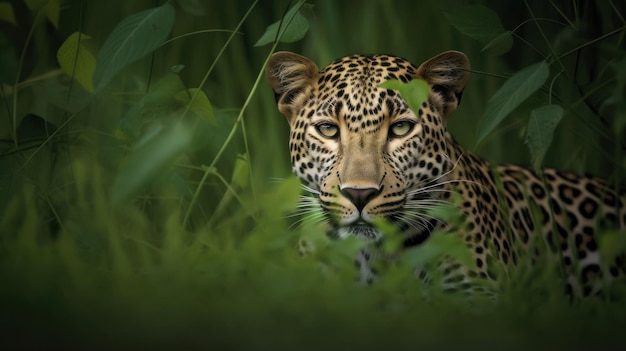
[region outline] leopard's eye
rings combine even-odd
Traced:
[[[406,135],[411,132],[415,124],[409,121],[401,121],[395,123],[391,125],[389,132],[390,137],[401,137]]]
[[[337,137],[339,133],[339,129],[337,125],[329,123],[324,123],[316,126],[317,131],[323,136],[327,138],[335,138]]]

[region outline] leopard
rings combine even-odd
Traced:
[[[472,291],[478,281],[498,281],[497,267],[511,267],[525,262],[524,254],[531,255],[531,244],[541,238],[551,250],[557,251],[565,291],[570,295],[587,297],[598,292],[603,282],[625,276],[626,266],[623,254],[606,262],[601,259],[598,233],[611,229],[621,235],[626,230],[626,196],[620,181],[612,182],[602,178],[549,168],[539,169],[513,164],[493,164],[462,147],[448,131],[447,123],[450,116],[459,106],[470,71],[469,59],[463,52],[446,50],[417,66],[403,58],[384,54],[344,56],[320,69],[311,59],[292,52],[274,52],[266,65],[265,75],[274,93],[278,110],[289,123],[289,146],[292,170],[299,179],[315,209],[321,212],[330,238],[358,237],[369,243],[379,243],[386,237],[377,222],[382,219],[393,225],[402,235],[402,247],[407,250],[422,245],[435,235],[457,235],[471,254],[471,264],[461,264],[450,258],[442,259],[443,285],[446,291]],[[428,95],[417,111],[413,111],[398,90],[381,87],[383,83],[393,80],[407,83],[419,79],[427,83]],[[435,217],[428,210],[442,204],[453,204],[463,217],[459,224]],[[367,267],[372,255],[365,249],[356,261],[369,282],[377,274]],[[417,267],[415,273],[424,279],[425,273]]]

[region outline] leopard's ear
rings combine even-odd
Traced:
[[[467,56],[461,52],[455,51],[447,51],[436,56],[423,63],[418,69],[417,75],[428,83],[434,91],[440,94],[443,99],[444,116],[446,117],[458,107],[460,103],[463,91],[468,79],[470,66]]]
[[[285,117],[291,122],[298,110],[302,102],[303,98],[307,96],[310,88],[317,82],[319,71],[316,65],[312,61],[307,58],[291,52],[278,52],[273,54],[268,63],[265,70],[266,77],[270,83],[275,94],[278,108]]]

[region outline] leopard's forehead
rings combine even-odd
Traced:
[[[407,107],[403,101],[394,91],[380,88],[380,84],[388,80],[399,80],[406,83],[416,77],[417,68],[408,61],[399,57],[384,55],[354,55],[341,58],[326,66],[320,73],[316,100],[325,102],[321,109],[338,118],[343,118],[351,132],[358,132],[366,129],[375,130],[382,120],[384,115],[388,115],[404,111]]]
[[[364,81],[376,81],[380,83],[386,80],[395,79],[406,81],[413,79],[414,75],[417,70],[410,62],[400,57],[385,55],[351,55],[338,59],[327,66],[322,70],[321,75],[320,82],[343,80],[350,83],[358,83]]]

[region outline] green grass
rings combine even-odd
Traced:
[[[133,14],[162,4],[153,1],[63,2],[58,28],[51,27],[46,17],[28,9],[16,10],[16,23],[0,34],[0,79],[2,83],[0,117],[0,345],[61,346],[110,349],[117,346],[172,349],[190,346],[223,349],[276,348],[320,349],[425,347],[474,349],[483,346],[515,348],[613,347],[626,341],[621,329],[626,322],[625,288],[619,283],[604,297],[571,303],[564,295],[551,260],[510,272],[498,303],[468,302],[412,278],[411,257],[403,257],[371,286],[358,285],[353,259],[359,244],[353,241],[328,242],[321,229],[305,223],[295,227],[286,217],[295,208],[299,191],[297,180],[289,175],[288,125],[276,109],[269,85],[258,79],[271,46],[253,47],[267,26],[281,18],[289,2],[239,2],[226,6],[220,1],[201,2],[205,12],[186,13],[181,6],[195,4],[191,1],[173,1],[177,15],[168,43],[123,69],[105,88],[89,94],[57,68],[56,51],[75,30],[92,36],[84,46],[96,55],[115,25]],[[543,164],[623,179],[624,112],[623,97],[623,20],[609,0],[589,9],[558,8],[547,2],[509,5],[487,2],[509,31],[520,24],[519,14],[567,22],[564,16],[580,31],[551,22],[531,21],[519,27],[511,53],[501,56],[481,51],[483,44],[463,35],[449,24],[441,11],[463,5],[458,0],[416,5],[414,1],[362,2],[325,0],[303,10],[311,25],[304,40],[277,46],[309,56],[321,66],[340,56],[352,53],[389,53],[409,58],[416,64],[444,50],[466,51],[474,68],[460,109],[451,117],[450,128],[462,145],[492,160],[531,163],[523,132],[531,110],[548,103],[560,103],[566,110]],[[509,116],[477,147],[478,124],[489,100],[508,76],[549,56],[551,51],[565,52],[580,45],[584,48],[561,62],[552,61],[550,81]],[[174,97],[181,89],[202,88],[215,111],[215,124],[192,110],[178,123],[187,106]],[[297,250],[302,238],[314,242],[318,250],[303,258]],[[539,29],[560,36],[546,44]],[[592,23],[592,10],[602,14],[602,24]],[[177,76],[169,69],[175,65],[185,65]],[[599,42],[592,40],[622,28]]]
[[[620,331],[626,320],[623,295],[612,302],[599,299],[569,304],[555,275],[545,271],[546,265],[513,273],[510,286],[495,305],[479,302],[469,305],[459,297],[444,294],[413,279],[408,265],[392,266],[374,285],[365,287],[357,283],[353,264],[354,242],[327,244],[318,228],[289,229],[281,215],[283,209],[274,207],[255,209],[260,221],[246,224],[246,215],[230,215],[215,227],[188,232],[181,225],[181,212],[174,206],[164,204],[152,210],[156,218],[148,218],[144,212],[131,205],[115,208],[101,205],[103,190],[99,185],[83,184],[78,183],[76,206],[65,222],[68,229],[52,241],[37,219],[40,215],[30,195],[12,204],[0,227],[3,233],[0,272],[3,282],[0,294],[5,342],[44,346],[49,343],[87,347],[109,348],[117,345],[171,348],[187,346],[227,348],[302,348],[306,349],[356,347],[370,349],[382,347],[435,347],[439,348],[493,346],[505,341],[512,348],[527,349],[541,346],[576,347],[598,342],[608,347],[626,341]],[[289,182],[263,195],[270,204],[294,200],[295,182]],[[305,258],[298,255],[296,248],[299,237],[317,237],[318,252]]]

